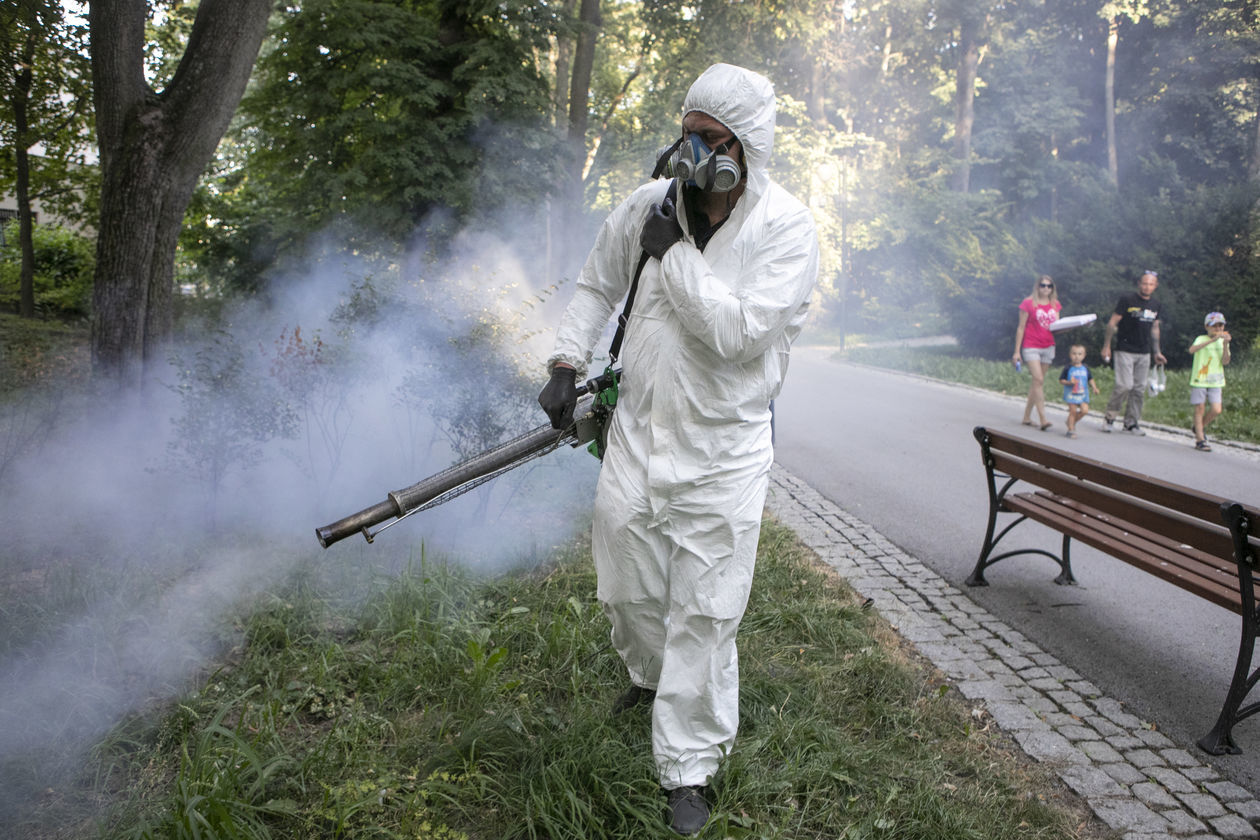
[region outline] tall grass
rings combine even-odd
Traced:
[[[856,348],[845,351],[841,356],[853,362],[914,373],[1021,397],[1027,395],[1030,381],[1028,371],[1016,372],[1009,361],[993,361],[967,357],[956,347],[890,348]],[[1222,393],[1224,412],[1208,429],[1211,437],[1260,444],[1260,359],[1250,355],[1244,360],[1226,367],[1226,386]],[[1190,430],[1194,411],[1189,404],[1189,370],[1168,370],[1166,389],[1160,394],[1146,397],[1143,412],[1144,421]],[[1091,399],[1091,415],[1100,416],[1114,385],[1114,374],[1111,368],[1094,361],[1088,361],[1101,393]],[[1060,358],[1048,373],[1045,389],[1048,404],[1063,404],[1058,377],[1065,365]]]
[[[650,755],[650,718],[644,709],[611,718],[610,705],[627,683],[594,593],[594,571],[585,550],[576,549],[541,568],[481,581],[454,567],[422,559],[353,611],[338,606],[335,594],[304,582],[264,598],[242,628],[245,642],[235,657],[159,717],[131,722],[98,750],[96,795],[117,798],[98,835],[107,838],[637,838],[670,837]],[[753,594],[741,633],[741,735],[714,786],[715,818],[703,836],[741,838],[1039,838],[1084,836],[1095,830],[1040,769],[1014,760],[1004,737],[980,729],[966,702],[900,652],[895,636],[837,580],[825,574],[787,528],[766,522]]]

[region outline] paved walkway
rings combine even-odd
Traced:
[[[993,720],[1016,740],[1028,755],[1052,768],[1068,786],[1085,798],[1097,816],[1127,840],[1171,840],[1260,837],[1252,822],[1260,823],[1260,802],[1249,791],[1222,778],[1215,769],[1201,762],[1197,746],[1180,746],[1103,695],[1094,685],[978,606],[968,596],[778,465],[772,470],[768,508],[860,594],[871,599],[884,618],[970,700],[983,703]]]

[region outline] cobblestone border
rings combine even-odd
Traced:
[[[1217,771],[1130,713],[1087,680],[986,611],[931,570],[777,464],[772,469],[767,507],[861,595],[871,599],[884,618],[970,700],[982,702],[994,721],[1033,758],[1048,765],[1070,787],[1085,799],[1095,814],[1126,840],[1198,840],[1260,837],[1252,822],[1260,822],[1260,802],[1246,789],[1222,778]]]

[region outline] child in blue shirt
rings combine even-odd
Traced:
[[[1084,365],[1086,351],[1084,345],[1074,344],[1069,348],[1069,364],[1063,369],[1059,381],[1064,386],[1063,399],[1068,404],[1067,437],[1073,439],[1077,437],[1075,429],[1077,422],[1089,412],[1089,399],[1090,389],[1095,395],[1100,392],[1088,367]]]

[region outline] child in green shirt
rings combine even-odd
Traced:
[[[1207,426],[1222,413],[1222,391],[1225,383],[1224,366],[1229,364],[1231,358],[1229,349],[1230,335],[1225,329],[1226,321],[1221,312],[1210,312],[1205,318],[1205,324],[1208,334],[1198,337],[1188,349],[1194,355],[1190,386],[1190,402],[1194,409],[1193,429],[1196,441],[1195,446],[1198,451],[1211,451],[1205,432]],[[1205,417],[1205,402],[1209,408]]]

